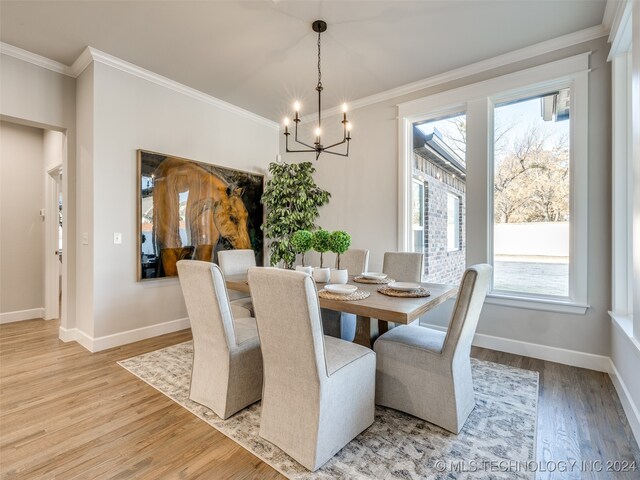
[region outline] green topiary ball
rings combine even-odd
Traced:
[[[313,233],[312,246],[313,249],[321,254],[327,252],[330,248],[329,244],[330,238],[330,234],[327,230],[319,229]]]
[[[331,251],[337,254],[342,254],[346,252],[349,248],[351,244],[351,236],[347,232],[343,231],[335,231],[330,235],[329,242],[329,247]]]
[[[308,251],[312,248],[313,235],[310,231],[306,230],[298,230],[292,235],[291,240],[291,244],[294,249],[297,253],[304,253]]]

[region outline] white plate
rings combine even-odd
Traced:
[[[404,291],[413,291],[422,288],[421,284],[406,282],[394,282],[390,284],[387,286],[395,290]]]
[[[343,284],[328,284],[323,288],[328,292],[336,294],[348,295],[353,293],[357,291],[358,287],[353,285]]]
[[[362,271],[361,276],[367,279],[379,280],[387,278],[387,274],[382,273],[378,272],[363,272]]]

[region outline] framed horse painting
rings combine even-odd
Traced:
[[[138,280],[177,276],[176,262],[182,259],[195,259],[217,263],[217,254],[220,250],[237,249],[254,249],[258,266],[263,263],[264,238],[261,228],[263,220],[263,208],[261,201],[264,185],[263,175],[233,169],[138,149],[138,245],[139,259]]]

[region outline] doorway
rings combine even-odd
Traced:
[[[62,167],[58,165],[47,171],[46,184],[45,233],[45,320],[61,318],[62,288],[63,235],[64,215],[64,201],[62,193]]]

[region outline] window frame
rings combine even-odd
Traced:
[[[461,209],[461,200],[460,196],[456,194],[451,192],[447,192],[447,228],[449,227],[449,201],[451,198],[455,202],[455,206],[456,218],[454,228],[454,240],[455,248],[449,248],[449,231],[447,230],[447,253],[457,252],[461,250],[461,223],[460,219]]]
[[[569,297],[564,297],[502,293],[489,293],[487,303],[539,310],[584,314],[589,307],[587,300],[589,258],[587,249],[588,219],[588,90],[589,52],[571,57],[403,103],[398,105],[399,190],[398,245],[401,250],[408,251],[408,211],[406,207],[411,195],[406,182],[411,181],[412,123],[463,111],[467,117],[467,185],[466,238],[466,265],[493,262],[493,105],[508,96],[515,98],[537,92],[543,94],[563,86],[572,89],[570,140],[571,197],[570,230],[570,274]],[[468,152],[474,152],[474,159]]]

